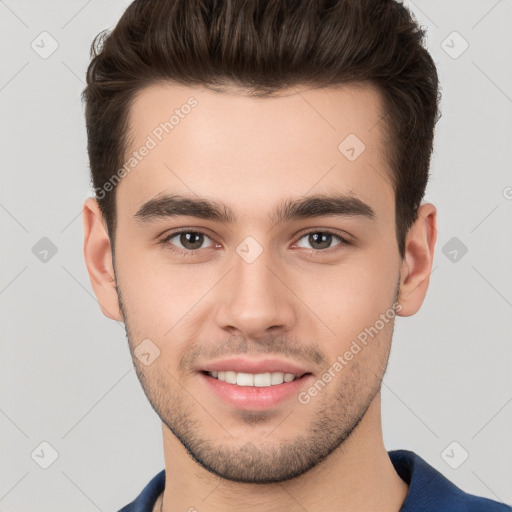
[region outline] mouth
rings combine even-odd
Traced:
[[[236,409],[258,411],[269,410],[287,402],[297,396],[302,389],[311,384],[314,379],[314,375],[295,365],[282,361],[253,361],[240,359],[213,363],[197,373],[205,387],[205,391],[214,401],[219,399],[224,403]]]
[[[231,370],[226,371],[203,371],[203,373],[213,378],[226,383],[244,387],[269,387],[281,385],[284,383],[292,382],[308,374],[308,372],[298,374],[279,372],[252,373],[238,372]]]

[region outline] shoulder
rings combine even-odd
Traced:
[[[399,475],[409,486],[409,490],[400,512],[430,512],[437,511],[442,512],[446,511],[455,512],[512,512],[512,508],[504,503],[473,495],[465,492],[451,482],[438,471],[415,453],[407,450],[395,450],[388,453],[393,466]]]
[[[152,478],[146,486],[134,500],[119,510],[118,512],[153,512],[155,506],[156,506],[160,496],[164,490],[165,484],[165,469],[164,469]]]

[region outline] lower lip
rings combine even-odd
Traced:
[[[250,386],[241,386],[224,382],[209,375],[201,372],[199,375],[208,387],[218,396],[230,404],[238,408],[248,410],[264,410],[275,406],[294,395],[298,394],[301,388],[307,385],[314,376],[311,374],[307,374],[293,381],[271,386],[262,387]]]

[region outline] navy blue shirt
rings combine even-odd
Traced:
[[[476,496],[466,493],[452,483],[415,453],[407,450],[397,450],[388,452],[391,461],[399,476],[410,486],[405,500],[399,512],[512,512],[512,508],[505,504],[485,498]],[[147,485],[135,500],[117,512],[151,512],[158,497],[165,488],[165,470],[161,470]]]

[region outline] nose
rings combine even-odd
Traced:
[[[233,268],[222,282],[218,290],[216,321],[218,326],[233,335],[238,335],[253,339],[262,338],[271,332],[275,334],[291,330],[296,320],[296,297],[290,288],[281,264],[271,257],[270,251],[264,250],[255,260],[249,263],[236,252],[233,257]]]

